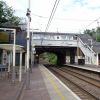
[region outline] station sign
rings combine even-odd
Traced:
[[[10,32],[6,32],[2,31],[0,33],[0,43],[12,43],[14,38],[13,34],[14,36],[14,34]]]

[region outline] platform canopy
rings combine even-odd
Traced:
[[[0,44],[0,48],[3,49],[10,51],[13,51],[13,44]],[[15,49],[16,47],[16,52],[21,52],[19,51],[25,52],[24,47],[25,46],[17,45],[16,45]]]

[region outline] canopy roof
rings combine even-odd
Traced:
[[[3,49],[10,51],[13,51],[13,44],[0,44],[0,48]],[[24,46],[19,45],[15,45],[16,51],[17,52],[21,52],[19,51],[25,52],[24,47]]]

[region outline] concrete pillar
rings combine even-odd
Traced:
[[[11,63],[12,66],[13,59],[13,55],[12,57],[13,53],[13,52],[10,53],[11,57],[10,55],[11,59],[10,57]]]
[[[72,47],[70,50],[70,64],[74,64],[75,62],[75,51]]]
[[[25,68],[24,72],[26,72],[27,62],[27,53],[25,53]]]
[[[78,64],[78,60],[80,56],[79,51],[79,47],[77,47],[77,62]]]
[[[66,64],[66,54],[58,54],[57,57],[57,65],[61,65]]]
[[[99,55],[97,53],[97,56],[95,57],[97,57],[96,61],[96,65],[99,65]]]
[[[22,51],[20,51],[20,62],[19,75],[19,81],[23,80],[22,79]]]
[[[66,64],[66,54],[62,54],[62,58],[60,58],[62,62],[62,64]]]
[[[9,73],[11,69],[10,70],[11,62],[11,53],[9,53],[8,56],[8,73]]]
[[[61,65],[60,56],[60,54],[58,54],[57,57],[57,65]]]

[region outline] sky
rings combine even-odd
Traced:
[[[60,0],[59,4],[56,11],[52,21],[48,30],[50,32],[59,32],[76,33],[81,33],[86,29],[90,29],[95,28],[99,26],[100,18],[99,20],[100,14],[100,0]],[[48,22],[48,20],[50,16],[52,9],[54,5],[55,0],[31,0],[29,1],[31,1],[31,26],[30,24],[31,29],[37,30],[40,31],[45,31],[46,26]],[[15,10],[15,15],[16,15],[25,19],[27,19],[26,14],[26,13],[28,6],[28,2],[29,0],[6,0],[2,0],[4,1]]]

